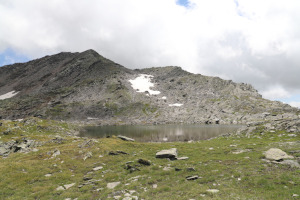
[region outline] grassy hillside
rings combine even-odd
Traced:
[[[270,148],[278,148],[299,159],[300,139],[299,133],[292,136],[283,131],[263,132],[263,126],[258,127],[250,136],[240,135],[235,135],[203,141],[189,143],[185,142],[171,143],[143,143],[123,141],[115,137],[99,139],[80,138],[73,135],[78,131],[79,126],[66,123],[35,118],[31,118],[21,121],[0,121],[0,140],[2,144],[12,141],[22,144],[24,140],[31,140],[38,141],[37,145],[31,148],[25,148],[0,158],[0,199],[110,199],[137,199],[258,199],[294,199],[299,198],[300,192],[300,170],[286,165],[282,165],[264,161],[264,152]],[[177,148],[179,156],[188,156],[188,160],[177,160],[159,159],[154,157],[158,150]],[[150,167],[139,163],[137,159],[143,159],[151,162]],[[108,189],[107,183],[120,182],[114,189]],[[198,175],[199,179],[188,181],[185,177]],[[108,155],[112,151],[123,151],[117,155]],[[220,192],[213,193],[206,191],[210,189],[216,189]],[[63,186],[64,190],[59,190],[59,186]],[[132,167],[130,171],[128,165]]]

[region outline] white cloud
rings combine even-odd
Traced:
[[[289,102],[288,104],[294,107],[296,107],[300,108],[300,102]]]
[[[10,48],[22,54],[35,58],[63,51],[83,51],[87,49],[94,49],[104,56],[130,68],[139,68],[155,66],[178,65],[191,72],[217,76],[240,82],[252,83],[258,89],[264,92],[265,96],[271,98],[282,95],[288,95],[300,92],[299,66],[300,62],[299,52],[300,48],[300,1],[292,0],[190,0],[189,8],[177,5],[175,0],[84,0],[54,0],[50,1],[42,0],[12,0],[0,2],[0,51]],[[281,89],[274,89],[274,85],[281,87]]]
[[[270,88],[269,88],[264,91],[262,91],[262,96],[265,98],[273,100],[279,99],[288,98],[291,96],[288,91],[287,91],[283,88],[280,86],[274,86]]]

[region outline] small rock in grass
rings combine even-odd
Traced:
[[[128,155],[129,154],[123,151],[117,151],[117,153],[122,154]]]
[[[65,190],[66,189],[62,186],[58,186],[60,187],[56,188],[57,191]]]
[[[109,189],[113,189],[121,183],[119,182],[110,182],[112,183],[107,183],[107,188]]]
[[[92,152],[87,152],[84,157],[83,159],[84,161],[89,158],[92,157]]]
[[[190,158],[188,157],[181,157],[177,158],[177,160],[186,160]]]
[[[186,179],[189,180],[195,180],[199,178],[196,174],[195,176],[187,176]]]
[[[299,195],[297,194],[293,194],[293,197],[299,197]]]
[[[150,161],[142,159],[139,159],[138,162],[139,163],[143,165],[150,166],[151,165]]]
[[[152,186],[155,190],[158,186],[157,184],[153,184]]]
[[[70,183],[72,184],[67,184],[63,186],[65,187],[63,188],[68,189],[75,185],[75,183]]]
[[[129,141],[134,142],[135,140],[131,138],[125,136],[119,135],[117,137],[125,141]]]
[[[47,174],[43,176],[48,177],[52,176],[52,174],[51,174]]]
[[[208,191],[206,192],[213,193],[218,193],[220,191],[217,189],[209,189],[205,191]]]
[[[283,160],[285,161],[277,162],[284,165],[288,165],[293,168],[300,168],[300,164],[296,161],[292,160]]]
[[[179,168],[175,168],[175,171],[181,171],[183,170]]]
[[[191,167],[186,168],[187,171],[196,171],[195,168]]]
[[[101,166],[93,168],[93,171],[97,171],[101,169],[104,169],[102,168],[104,167]]]

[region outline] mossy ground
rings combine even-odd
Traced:
[[[263,161],[263,152],[273,147],[279,148],[291,155],[300,158],[299,153],[288,153],[300,149],[300,140],[299,134],[295,137],[290,137],[287,133],[280,131],[265,134],[255,133],[249,138],[242,135],[226,137],[221,137],[209,140],[189,143],[185,142],[169,143],[149,143],[127,142],[114,137],[113,138],[95,139],[81,138],[65,135],[74,131],[77,126],[54,121],[35,119],[30,119],[31,123],[5,121],[0,121],[4,124],[0,127],[0,141],[4,142],[24,138],[46,142],[42,146],[38,147],[39,151],[26,153],[12,153],[6,158],[0,158],[0,199],[64,199],[68,198],[89,199],[106,199],[121,191],[135,190],[132,196],[137,196],[141,199],[249,199],[294,199],[293,194],[300,194],[300,170],[283,165],[277,165]],[[179,156],[188,156],[189,160],[179,160],[171,161],[167,159],[155,159],[155,153],[161,149],[177,148]],[[126,162],[133,161],[132,165],[138,165],[137,160],[141,158],[151,161],[151,166],[139,166],[140,171],[130,172],[124,168]],[[87,185],[77,188],[84,183],[83,177],[89,177],[98,181],[91,185]],[[63,191],[56,191],[57,187],[75,182],[73,187]],[[122,183],[113,189],[107,189],[107,183],[117,181]],[[129,155],[107,155],[111,151],[126,151]],[[191,175],[199,175],[199,179],[187,182],[186,177]],[[207,193],[206,189],[218,189],[219,193],[213,194]],[[54,150],[59,150],[61,154],[51,159]],[[60,142],[54,142],[57,134],[64,139]],[[84,161],[84,157],[91,151],[92,156]],[[103,166],[101,170],[93,171],[93,167]],[[7,135],[1,134],[9,129],[11,133]],[[193,168],[197,171],[187,171],[189,167]],[[246,150],[242,153],[233,154],[241,150]],[[175,172],[175,168],[183,169]],[[155,183],[158,188],[152,188]],[[52,176],[46,177],[46,173]]]

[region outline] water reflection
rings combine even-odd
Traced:
[[[139,125],[137,126],[127,125],[122,126],[107,126],[89,127],[85,127],[81,132],[80,136],[99,138],[115,135],[122,135],[133,138],[137,141],[144,142],[164,142],[183,141],[187,141],[194,140],[195,141],[208,139],[222,134],[235,132],[239,128],[242,126],[238,125],[153,125],[143,126]]]

